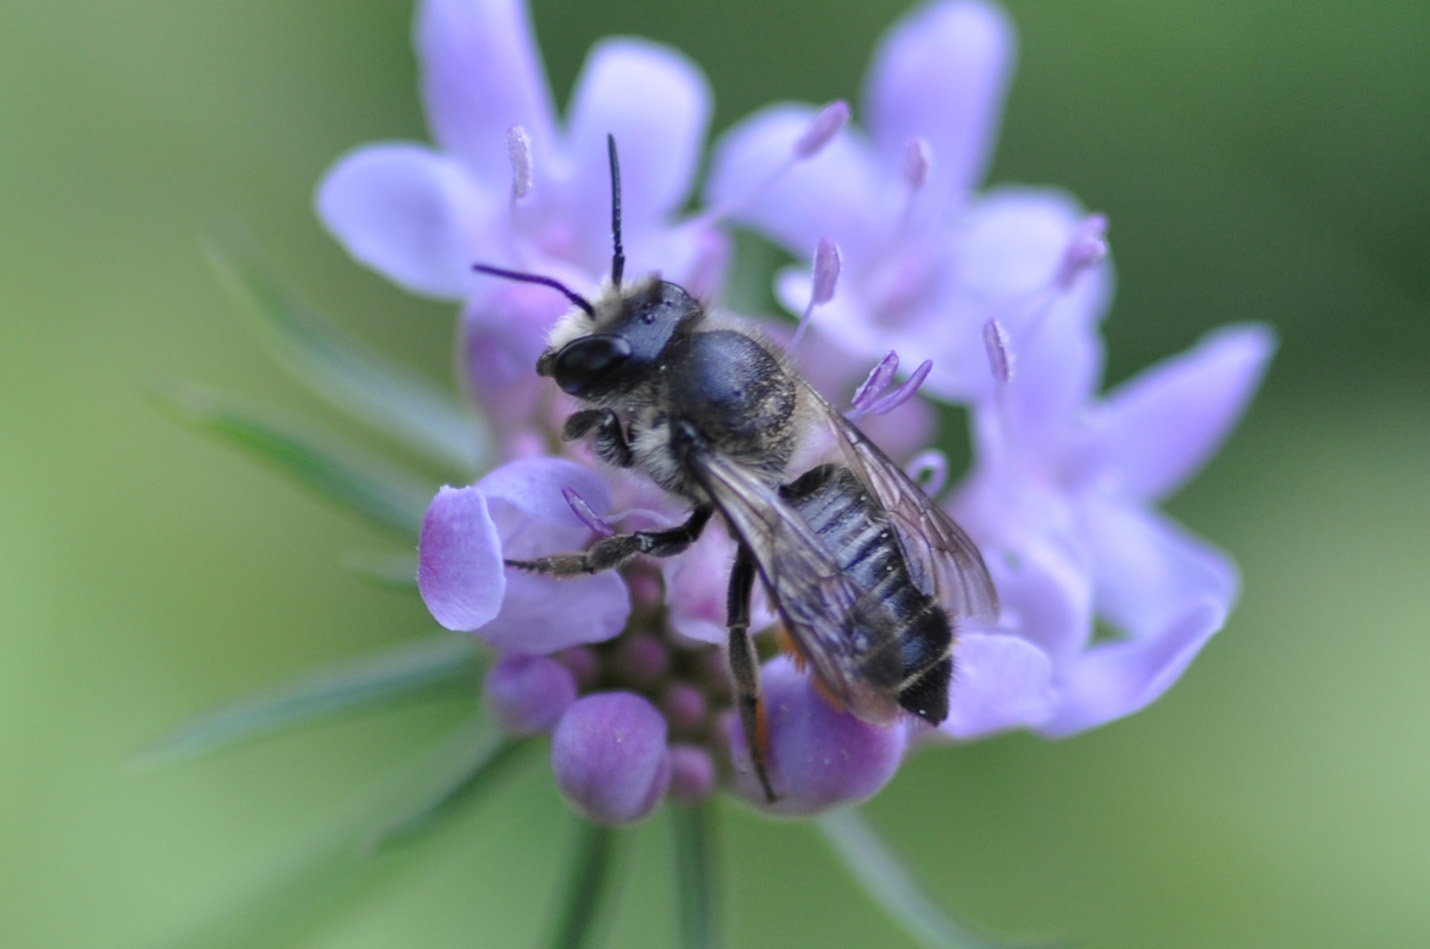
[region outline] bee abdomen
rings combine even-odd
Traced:
[[[849,468],[835,465],[821,465],[781,490],[833,555],[835,562],[863,592],[859,611],[861,623],[878,626],[881,636],[872,639],[887,648],[897,642],[903,674],[898,685],[900,706],[936,725],[948,715],[948,689],[952,674],[952,633],[947,613],[915,584],[888,516]]]

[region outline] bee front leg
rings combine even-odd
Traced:
[[[603,538],[585,552],[553,555],[526,560],[505,559],[506,566],[558,577],[569,577],[593,574],[621,567],[640,554],[656,557],[667,557],[683,552],[699,537],[714,511],[708,504],[695,507],[687,520],[677,527],[659,531],[640,531]]]
[[[773,803],[777,800],[765,764],[766,732],[763,707],[760,700],[758,658],[748,632],[755,571],[755,564],[752,554],[744,544],[740,544],[730,576],[727,604],[727,615],[729,630],[729,658],[739,716],[752,764],[768,802]]]
[[[609,409],[587,409],[573,413],[565,422],[562,435],[564,440],[573,441],[583,439],[594,430],[593,447],[596,453],[603,461],[616,467],[626,468],[633,467],[634,457],[623,426],[618,416]]]

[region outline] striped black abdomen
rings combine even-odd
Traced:
[[[900,706],[936,725],[948,715],[948,689],[952,673],[950,624],[946,612],[915,584],[887,513],[847,466],[820,465],[780,490],[784,496],[817,534],[839,566],[864,592],[859,611],[861,628],[850,628],[850,636],[867,635],[871,648],[899,648],[902,677],[898,683],[879,683],[898,687]]]

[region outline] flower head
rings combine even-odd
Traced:
[[[703,214],[680,216],[699,160],[710,103],[702,76],[679,54],[637,39],[599,43],[583,68],[565,124],[555,116],[522,6],[512,0],[424,0],[416,34],[433,145],[367,145],[340,160],[318,191],[321,217],[357,258],[414,291],[463,302],[459,363],[464,386],[503,434],[503,463],[471,486],[442,488],[427,511],[420,541],[419,591],[440,624],[479,636],[499,654],[487,678],[487,707],[511,736],[552,735],[552,774],[574,809],[598,824],[640,821],[665,798],[694,802],[724,785],[770,813],[799,816],[871,797],[891,778],[910,749],[940,735],[963,742],[1018,727],[1065,735],[1137,710],[1169,686],[1227,614],[1237,583],[1228,559],[1167,521],[1153,506],[1213,450],[1248,400],[1271,349],[1262,330],[1236,329],[1099,401],[1100,321],[1111,295],[1105,221],[1055,189],[976,190],[989,155],[1015,46],[1005,15],[983,0],[938,0],[915,9],[880,40],[866,85],[864,128],[852,126],[847,105],[773,107],[738,124],[716,147]],[[788,347],[811,380],[935,492],[947,477],[947,463],[928,447],[934,415],[919,393],[969,405],[975,433],[975,466],[949,505],[982,549],[1006,609],[996,625],[956,624],[947,717],[934,729],[915,717],[870,723],[831,702],[828,686],[783,657],[763,663],[759,730],[732,711],[755,674],[730,675],[733,613],[744,612],[730,580],[743,538],[713,495],[691,488],[674,497],[656,487],[685,456],[674,442],[679,426],[646,404],[599,399],[571,426],[571,402],[533,370],[567,304],[611,299],[613,166],[606,163],[608,132],[622,145],[621,225],[633,273],[653,270],[705,301],[717,292],[732,222],[752,228],[810,262],[778,277],[778,296],[802,320]],[[746,624],[755,635],[778,627],[782,604],[768,568]],[[808,451],[779,473],[786,487],[816,464]],[[1121,630],[1123,640],[1094,641],[1097,620]],[[606,339],[601,358],[621,359],[622,339]],[[782,502],[766,516],[805,517]],[[683,409],[682,426],[706,424],[702,415]],[[915,361],[900,385],[898,353]],[[824,544],[810,527],[798,543]],[[927,589],[922,566],[908,580]]]

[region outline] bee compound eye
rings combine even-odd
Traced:
[[[621,336],[609,334],[595,334],[574,340],[563,347],[555,356],[553,376],[559,387],[568,394],[578,397],[584,396],[610,379],[610,374],[630,358],[632,351],[629,341]]]

